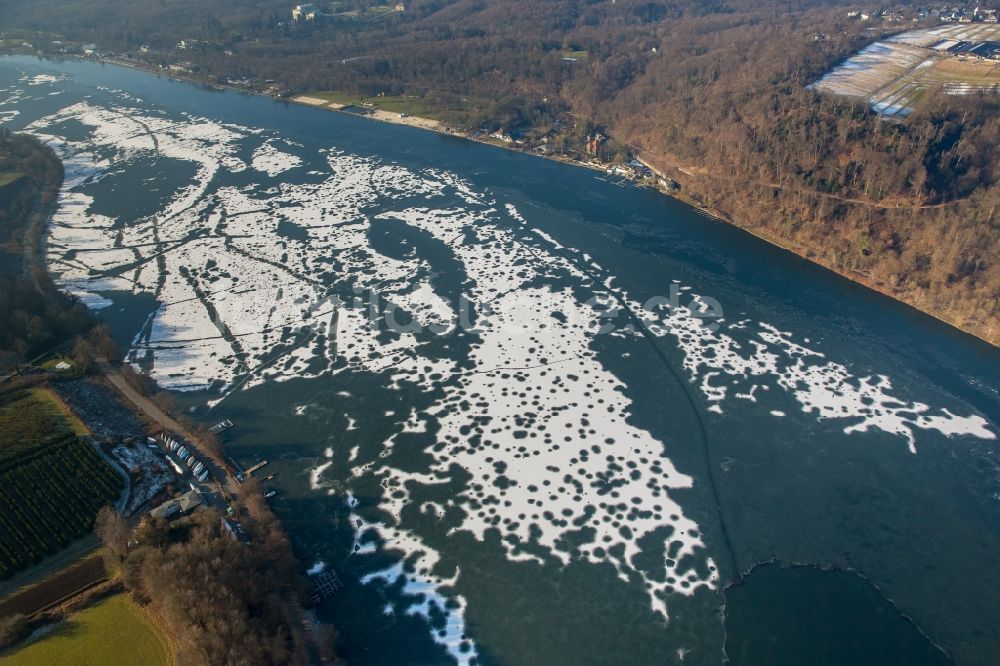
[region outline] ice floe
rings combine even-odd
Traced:
[[[251,163],[253,168],[270,176],[275,176],[301,165],[303,161],[298,156],[282,151],[275,146],[273,142],[269,141],[261,145],[254,151]]]
[[[457,568],[448,579],[438,574],[440,554],[427,546],[411,533],[385,525],[368,523],[352,512],[350,518],[356,534],[353,555],[364,555],[382,550],[397,551],[403,556],[400,561],[384,569],[365,574],[360,582],[364,585],[400,586],[406,614],[421,617],[431,625],[433,640],[444,647],[457,664],[464,665],[475,663],[477,653],[474,643],[466,634],[465,623],[466,600],[460,595],[444,595],[442,589],[455,585],[459,575]],[[386,609],[388,613],[395,612],[391,601]],[[357,501],[349,496],[349,505]]]

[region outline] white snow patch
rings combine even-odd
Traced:
[[[302,159],[295,155],[280,150],[274,146],[274,142],[268,141],[260,146],[254,151],[251,162],[253,168],[270,176],[277,176],[302,164]]]

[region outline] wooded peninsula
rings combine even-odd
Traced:
[[[82,642],[101,643],[101,636],[62,621],[86,608],[96,613],[101,599],[128,592],[127,608],[137,605],[152,612],[167,639],[167,651],[182,664],[336,664],[333,628],[313,626],[304,608],[312,594],[285,530],[267,505],[261,486],[250,477],[228,503],[250,548],[225,530],[219,505],[198,499],[196,513],[171,522],[148,509],[178,492],[180,477],[152,488],[149,475],[159,475],[167,460],[154,453],[151,464],[115,469],[109,465],[117,450],[142,451],[140,432],[157,430],[157,423],[140,421],[142,413],[102,379],[119,358],[108,329],[77,298],[58,289],[44,266],[45,228],[64,178],[62,163],[53,150],[32,136],[3,133],[0,138],[0,510],[0,617],[0,661],[6,663],[22,649],[40,649],[38,636],[74,634]],[[175,403],[129,369],[122,374],[164,408],[177,412]],[[184,420],[203,450],[221,459],[219,439]],[[150,663],[135,653],[123,628],[114,663]],[[141,486],[151,494],[135,512],[119,513]],[[82,389],[91,398],[86,410],[68,403],[64,396]],[[94,527],[104,547],[105,567],[86,536]],[[20,663],[50,663],[28,653]],[[106,663],[90,656],[85,663]],[[92,396],[106,395],[103,404]]]

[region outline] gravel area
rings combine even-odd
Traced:
[[[140,420],[127,408],[122,404],[120,399],[113,391],[102,384],[88,380],[77,380],[73,381],[53,383],[53,387],[91,431],[99,441],[120,441],[124,439],[144,437],[144,427]]]

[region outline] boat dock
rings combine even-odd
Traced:
[[[313,604],[316,605],[333,595],[344,587],[342,582],[334,571],[328,570],[313,577],[314,579],[314,586],[312,600]]]
[[[224,419],[224,420],[208,429],[210,433],[217,435],[233,427],[234,427],[234,423],[228,419]]]
[[[625,187],[633,182],[629,178],[620,176],[621,180],[617,181],[612,180],[612,177],[605,177],[595,176],[595,179],[620,187]]]
[[[268,460],[264,460],[249,468],[243,472],[235,476],[236,480],[240,483],[251,477],[254,472],[262,468],[268,464]]]
[[[262,468],[268,464],[268,460],[264,460],[251,467],[245,471],[244,476],[248,476],[253,474],[256,471]]]

